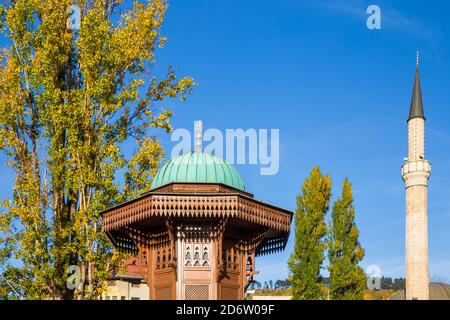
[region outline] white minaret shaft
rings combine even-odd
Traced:
[[[428,224],[427,201],[428,182],[431,172],[431,165],[429,161],[425,160],[425,121],[420,83],[418,53],[417,55],[417,62],[416,73],[408,123],[408,160],[402,165],[402,177],[405,183],[406,191],[406,299],[410,300],[414,299],[425,300],[429,300],[429,281],[428,258]]]

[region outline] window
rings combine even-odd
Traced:
[[[190,243],[185,245],[184,250],[184,267],[210,267],[209,261],[209,244],[201,243]]]
[[[112,300],[117,300],[117,296],[112,296]]]
[[[132,283],[131,286],[135,288],[140,288],[140,283]]]
[[[115,286],[116,285],[116,281],[114,280],[108,280],[107,282],[107,286]]]
[[[140,298],[138,297],[131,297],[131,300],[140,300]]]
[[[126,300],[126,297],[125,296],[121,296],[121,300]]]
[[[110,296],[106,296],[105,300],[106,298],[106,300],[110,300]]]

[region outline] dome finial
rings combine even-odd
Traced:
[[[417,50],[416,53],[416,67],[419,68],[419,64],[420,56],[419,50]]]
[[[202,128],[203,128],[201,119],[197,121],[196,120],[194,124],[195,134],[195,151],[197,152],[201,152],[202,150]]]

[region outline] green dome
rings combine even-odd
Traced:
[[[241,190],[245,190],[244,184],[242,179],[235,168],[229,163],[223,159],[208,153],[200,152],[190,152],[175,157],[168,161],[159,171],[153,179],[151,190],[173,182],[210,183],[221,183]]]

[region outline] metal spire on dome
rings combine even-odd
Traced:
[[[422,94],[421,90],[419,70],[419,51],[417,51],[416,56],[416,69],[415,78],[412,97],[411,101],[410,110],[408,121],[414,118],[421,118],[425,119],[423,108]]]
[[[195,152],[202,152],[202,132],[203,130],[202,121],[198,120],[200,121],[195,121],[194,125],[195,135]]]

